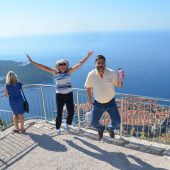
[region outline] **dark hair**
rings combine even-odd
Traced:
[[[105,57],[102,55],[98,55],[96,58],[95,62],[97,62],[97,60],[102,59],[103,59],[105,63]]]

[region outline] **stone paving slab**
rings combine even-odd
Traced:
[[[0,169],[8,169],[15,170],[21,169],[25,170],[36,169],[47,170],[56,169],[83,170],[98,170],[102,169],[109,170],[113,169],[142,170],[151,170],[155,169],[160,170],[165,170],[170,169],[169,162],[170,160],[168,156],[169,150],[167,150],[167,157],[160,156],[152,154],[142,152],[136,149],[131,149],[132,142],[127,142],[126,140],[122,140],[116,137],[116,139],[111,139],[107,136],[104,136],[103,142],[96,140],[97,134],[95,131],[81,130],[80,132],[78,128],[73,127],[69,133],[65,129],[62,125],[62,131],[61,135],[57,135],[54,125],[49,124],[42,121],[35,120],[34,122],[26,122],[27,130],[25,134],[17,133],[13,133],[12,129],[8,129],[8,133],[5,132],[4,137],[0,141]],[[158,148],[151,147],[147,150],[153,150],[159,152]],[[129,144],[129,148],[124,146]],[[139,148],[143,147],[140,143]]]

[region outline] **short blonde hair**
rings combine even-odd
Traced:
[[[16,84],[18,81],[17,75],[12,71],[10,71],[7,73],[6,80],[6,84]]]

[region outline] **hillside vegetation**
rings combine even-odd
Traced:
[[[8,72],[9,71],[14,71],[18,76],[19,81],[25,84],[34,84],[39,83],[50,84],[54,84],[53,76],[49,73],[43,71],[30,64],[24,65],[20,62],[11,61],[1,60],[0,61],[0,75],[1,79],[0,80],[0,84],[4,84],[5,83],[5,79],[6,75]],[[3,76],[4,78],[2,78]]]

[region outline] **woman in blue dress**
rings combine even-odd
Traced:
[[[24,123],[24,100],[21,93],[22,87],[22,83],[18,82],[17,76],[13,71],[9,71],[7,74],[6,78],[5,93],[6,96],[9,96],[9,103],[11,108],[13,112],[13,116],[14,126],[15,127],[13,131],[15,132],[19,132],[21,129],[21,132],[25,132]],[[21,126],[19,130],[19,121]]]

